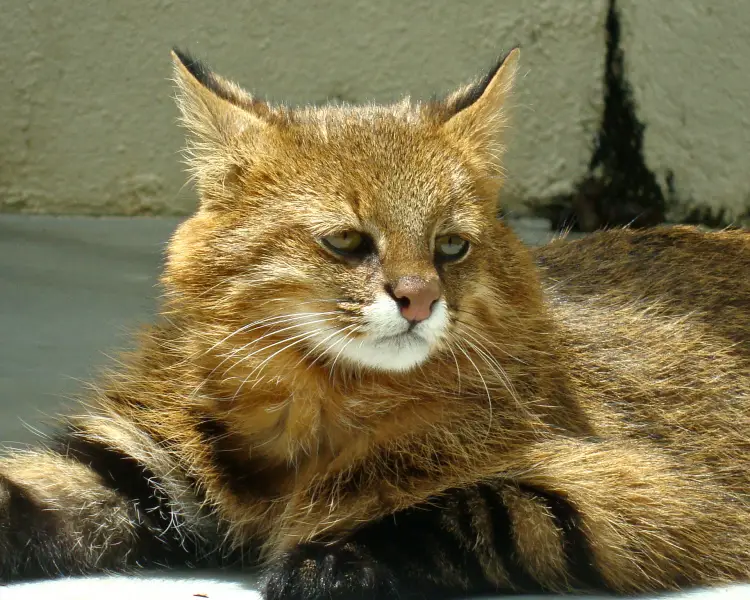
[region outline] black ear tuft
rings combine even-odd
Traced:
[[[188,51],[173,47],[172,50],[179,60],[197,81],[209,90],[221,98],[230,102],[234,102],[237,100],[230,96],[222,85],[217,80],[210,68],[202,61],[192,56]]]
[[[483,78],[471,85],[457,98],[453,104],[452,109],[453,115],[467,108],[476,102],[484,93],[487,87],[493,79],[508,57],[512,52],[520,47],[520,45],[515,45],[498,60],[493,67]]]

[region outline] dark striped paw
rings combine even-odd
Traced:
[[[334,545],[308,544],[300,546],[291,552],[271,571],[265,587],[264,596],[266,600],[389,600],[400,596],[396,581],[389,567],[375,561],[365,550],[350,543]]]

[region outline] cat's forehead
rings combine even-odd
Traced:
[[[389,113],[374,109],[339,110],[306,115],[307,119],[289,130],[285,148],[280,150],[280,159],[289,163],[290,177],[285,183],[295,187],[295,193],[304,199],[300,217],[313,219],[323,227],[340,222],[349,222],[351,226],[366,229],[373,227],[386,231],[408,231],[415,234],[434,226],[437,221],[445,221],[474,204],[471,172],[458,151],[413,112]]]
[[[405,160],[423,162],[427,160],[456,158],[456,154],[431,121],[421,115],[418,107],[397,105],[393,107],[376,106],[326,107],[306,110],[294,121],[289,131],[291,138],[297,137],[297,143],[322,154],[329,153],[338,154],[340,159],[361,162],[367,160],[379,165],[396,164]]]
[[[459,150],[413,108],[401,111],[379,107],[358,107],[350,109],[324,110],[312,115],[291,133],[296,151],[285,154],[288,159],[304,163],[303,176],[305,171],[340,188],[351,189],[350,197],[374,196],[384,200],[403,197],[411,192],[430,195],[437,194],[449,201],[461,198],[470,190],[471,173]]]

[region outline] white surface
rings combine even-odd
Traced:
[[[156,573],[139,577],[113,576],[106,576],[87,578],[74,578],[17,584],[4,588],[0,588],[0,600],[148,600],[152,598],[163,600],[195,600],[206,596],[210,600],[228,600],[232,599],[253,600],[262,598],[255,588],[255,580],[252,576],[228,578],[219,573],[204,574],[200,577],[187,575],[183,573]]]
[[[0,586],[0,600],[148,600],[152,599],[167,600],[194,600],[205,596],[210,600],[259,600],[261,596],[255,587],[256,580],[252,575],[231,577],[221,573],[208,573],[188,575],[184,572],[156,573],[137,577],[109,576],[64,579],[12,585],[4,588]],[[750,585],[673,594],[659,597],[674,600],[746,600],[750,598]],[[504,596],[504,600],[515,598],[519,600],[551,600],[571,597],[543,596]],[[589,600],[603,600],[607,596],[584,596]],[[658,597],[655,596],[641,596],[642,600]]]

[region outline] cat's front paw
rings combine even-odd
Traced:
[[[271,572],[266,584],[264,594],[265,600],[387,600],[401,596],[395,577],[388,567],[374,560],[366,550],[349,543],[332,545],[314,544],[301,545],[288,554]]]

